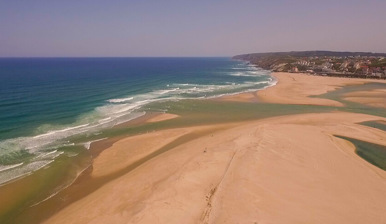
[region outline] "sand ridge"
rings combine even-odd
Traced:
[[[346,100],[375,107],[386,108],[386,89],[373,89],[375,90],[367,91],[360,91],[352,92],[345,94],[343,99]]]
[[[172,119],[179,117],[179,116],[175,114],[163,113],[162,114],[158,114],[157,116],[151,118],[146,121],[147,122],[151,123],[156,122],[164,121]]]

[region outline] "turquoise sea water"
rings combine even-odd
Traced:
[[[32,172],[48,165],[65,152],[59,148],[67,145],[72,146],[79,143],[71,142],[71,138],[77,135],[91,134],[114,126],[145,114],[148,103],[167,101],[177,101],[183,99],[209,98],[229,94],[261,89],[276,84],[267,71],[258,69],[243,62],[232,60],[228,58],[38,58],[12,59],[2,58],[0,62],[0,185],[19,177],[27,175]],[[83,142],[82,147],[89,148],[89,142]],[[164,107],[159,109],[168,112]]]

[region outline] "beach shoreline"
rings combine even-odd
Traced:
[[[370,79],[352,78],[317,76],[305,73],[275,72],[271,74],[277,81],[282,82],[278,87],[277,83],[262,90],[248,92],[227,96],[219,97],[219,100],[228,101],[251,102],[263,102],[285,104],[303,104],[310,105],[333,106],[343,106],[342,103],[327,99],[310,99],[309,96],[317,96],[337,89],[349,85],[361,85],[367,83],[386,83],[386,80]],[[369,103],[365,100],[361,100],[360,102]],[[312,78],[313,82],[310,81]]]
[[[385,171],[370,164],[354,153],[354,147],[350,142],[333,136],[339,135],[358,139],[386,146],[384,131],[357,124],[361,122],[377,120],[386,121],[384,117],[344,112],[328,112],[279,116],[253,121],[204,125],[167,129],[131,136],[120,136],[92,143],[90,150],[94,155],[92,166],[73,193],[78,195],[63,208],[48,218],[44,223],[154,223],[156,219],[160,223],[192,223],[251,222],[296,223],[300,222],[325,223],[346,223],[359,221],[378,223],[385,218],[386,210],[382,206],[382,197],[386,196],[386,175]],[[320,77],[289,73],[273,73],[279,83],[263,90],[222,97],[214,100],[257,103],[300,104],[324,106],[345,107],[342,103],[334,100],[312,97],[349,85],[361,85],[375,80],[356,80],[338,78]],[[160,122],[177,118],[177,115],[155,113],[123,125],[138,125],[148,122]],[[361,211],[352,216],[353,211],[361,210],[363,205],[374,208]],[[361,102],[373,102],[371,94]],[[353,201],[349,198],[352,193],[359,197]],[[357,174],[353,177],[349,176],[350,171]],[[317,149],[309,151],[310,146]],[[333,170],[340,170],[335,175]],[[276,211],[283,211],[279,216]]]

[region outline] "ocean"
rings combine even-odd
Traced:
[[[258,90],[276,84],[268,71],[260,69],[241,61],[233,60],[229,58],[1,58],[0,63],[0,186],[19,178],[24,177],[44,167],[48,166],[60,156],[74,157],[72,150],[66,151],[66,146],[81,146],[86,150],[90,147],[90,142],[72,142],[73,136],[93,134],[147,114],[149,105],[158,102],[174,102],[185,99],[196,99],[211,98],[229,94]],[[168,112],[164,107],[158,109],[162,112]]]

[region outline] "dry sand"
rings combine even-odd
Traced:
[[[283,104],[307,104],[312,105],[335,106],[343,106],[343,104],[333,100],[318,98],[310,98],[310,96],[317,96],[347,85],[358,85],[370,82],[377,82],[386,83],[385,80],[356,79],[350,78],[328,77],[317,76],[295,73],[290,73],[279,72],[272,75],[278,80],[278,84],[263,91],[258,91],[257,94],[253,92],[240,94],[231,96],[225,96],[221,98],[222,100],[247,102],[250,101],[258,101]],[[365,99],[361,102],[366,102],[366,100],[374,100],[372,99]]]
[[[99,155],[93,162],[93,172],[91,173],[92,177],[98,177],[108,175],[112,173],[116,172],[126,167],[144,156],[148,155],[181,136],[189,133],[192,130],[186,129],[174,129],[170,130],[166,130],[161,132],[154,132],[146,134],[131,137],[123,139],[114,143],[108,150],[103,150]]]
[[[381,130],[356,124],[363,121],[378,120],[386,121],[385,118],[361,114],[335,112],[331,113],[308,114],[285,116],[235,124],[182,128],[159,131],[122,139],[105,150],[95,159],[91,177],[107,175],[128,166],[135,161],[159,150],[169,147],[167,151],[152,158],[127,174],[111,181],[92,193],[68,206],[47,220],[45,223],[207,223],[386,223],[386,172],[370,164],[355,154],[354,147],[350,142],[333,136],[337,134],[379,144],[386,145],[386,134]],[[306,97],[334,89],[345,84],[336,84],[326,87],[325,77],[303,77],[296,75],[289,78],[276,73],[279,83],[273,88],[280,89],[282,85],[293,94],[298,93],[302,96],[291,99],[291,93],[280,99],[283,90],[264,89],[262,99],[272,102],[285,101],[295,103],[306,99],[308,104],[327,105],[337,105],[335,101],[327,101]],[[300,94],[296,87],[290,87],[289,82],[297,86],[296,81],[291,81],[292,77],[303,82],[317,83],[313,86],[319,90],[304,88]],[[364,81],[344,79],[350,84]],[[186,141],[180,141],[187,136]]]

